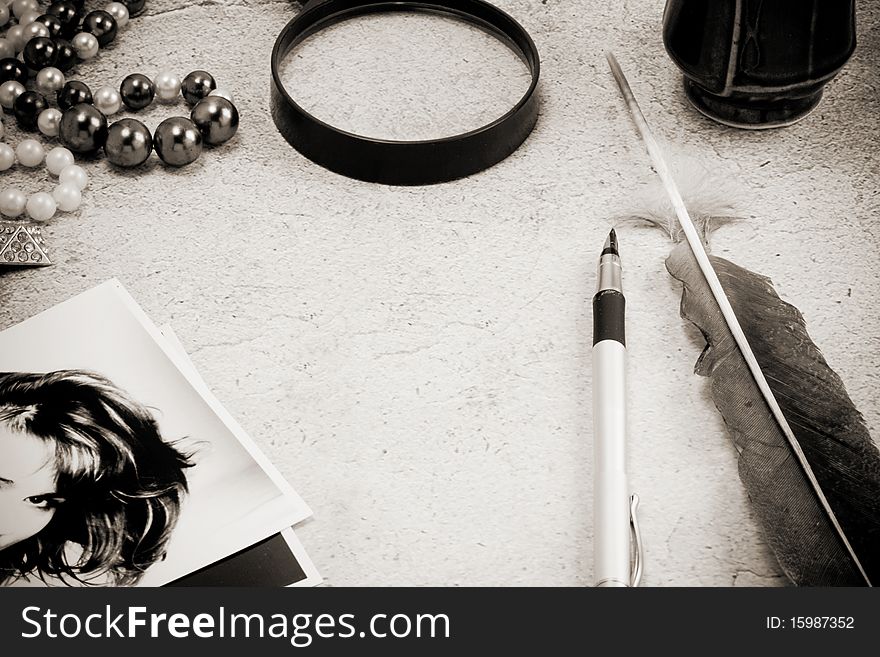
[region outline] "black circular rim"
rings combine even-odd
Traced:
[[[274,45],[271,60],[271,112],[278,130],[292,146],[310,160],[335,172],[364,181],[396,185],[420,185],[449,181],[479,172],[499,162],[515,151],[530,134],[538,118],[538,88],[540,65],[538,52],[529,34],[509,15],[484,0],[450,0],[425,2],[374,0],[312,0],[280,33]],[[286,90],[280,78],[280,67],[285,57],[305,38],[340,21],[370,13],[415,11],[437,13],[459,19],[482,29],[505,43],[527,66],[531,74],[531,83],[519,101],[502,116],[483,126],[464,133],[435,139],[408,141],[373,138],[341,130],[315,117],[301,107]]]

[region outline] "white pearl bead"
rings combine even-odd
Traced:
[[[15,16],[19,19],[25,14],[30,11],[36,11],[40,8],[37,0],[15,0],[12,3],[12,9]]]
[[[62,115],[61,111],[55,108],[47,108],[41,112],[38,118],[38,127],[41,133],[49,137],[53,137],[58,136]]]
[[[52,195],[57,204],[58,209],[65,212],[70,212],[76,210],[81,203],[82,197],[80,189],[75,185],[71,183],[61,183],[55,187]]]
[[[230,102],[234,103],[234,99],[232,94],[228,91],[224,89],[214,89],[208,94],[211,96],[216,96],[224,98]]]
[[[41,143],[34,139],[25,139],[19,143],[15,151],[17,159],[23,166],[30,167],[35,167],[41,164],[45,156],[45,152]]]
[[[22,43],[27,44],[32,38],[43,37],[48,38],[50,34],[47,26],[40,22],[32,22],[26,25],[25,24],[22,34]]]
[[[16,50],[12,42],[5,38],[0,38],[0,57],[4,58],[15,57],[16,53]]]
[[[37,91],[46,96],[54,94],[63,87],[66,81],[65,77],[62,71],[55,67],[46,67],[38,72],[35,79],[35,84]]]
[[[119,2],[110,2],[105,9],[116,21],[119,29],[125,27],[129,20],[129,12],[126,6]]]
[[[14,25],[7,30],[6,38],[13,46],[16,52],[20,52],[24,45],[23,36],[24,27],[20,25]]]
[[[180,93],[181,87],[181,80],[176,74],[167,71],[163,71],[156,76],[153,81],[155,88],[156,97],[161,101],[166,102],[172,102],[177,98]]]
[[[73,165],[75,161],[72,152],[66,148],[62,147],[55,147],[48,152],[46,156],[46,164],[47,168],[52,175],[59,176],[63,169],[68,166]]]
[[[5,109],[12,109],[16,100],[21,93],[24,93],[25,87],[19,82],[12,79],[0,84],[0,104]]]
[[[98,53],[99,45],[96,37],[89,33],[81,32],[75,35],[71,43],[79,58],[84,60],[92,58]]]
[[[8,7],[0,3],[0,27],[5,26],[9,22],[10,16],[10,11]]]
[[[43,192],[39,192],[31,195],[27,201],[26,206],[27,212],[30,217],[36,221],[46,221],[50,219],[54,216],[57,206],[55,199],[49,193]]]
[[[0,171],[6,171],[14,165],[15,159],[15,152],[13,148],[7,144],[3,143],[0,143]]]
[[[26,26],[33,23],[38,18],[43,14],[37,11],[29,11],[24,14],[19,20],[19,25]]]
[[[0,194],[0,213],[9,217],[17,217],[25,210],[27,199],[26,195],[21,191],[15,188],[7,187]]]
[[[77,165],[73,164],[66,167],[59,173],[59,183],[70,183],[75,185],[81,190],[85,189],[88,184],[88,175],[84,169]]]
[[[108,117],[116,113],[120,110],[122,103],[121,97],[118,90],[109,86],[105,86],[96,90],[93,95],[93,105],[104,114]]]

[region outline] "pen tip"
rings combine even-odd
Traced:
[[[611,229],[605,243],[603,248],[602,255],[608,254],[619,255],[618,248],[618,243],[616,233],[614,229]]]

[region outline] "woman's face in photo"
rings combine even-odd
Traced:
[[[14,431],[4,422],[0,422],[0,551],[36,535],[50,522],[60,501],[56,491],[54,457],[54,445],[26,433]]]

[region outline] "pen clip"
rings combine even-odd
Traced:
[[[644,555],[644,550],[638,523],[637,514],[639,503],[639,498],[637,494],[633,493],[630,498],[630,520],[633,536],[633,548],[631,557],[632,561],[632,575],[630,585],[632,587],[638,586],[642,578]]]

